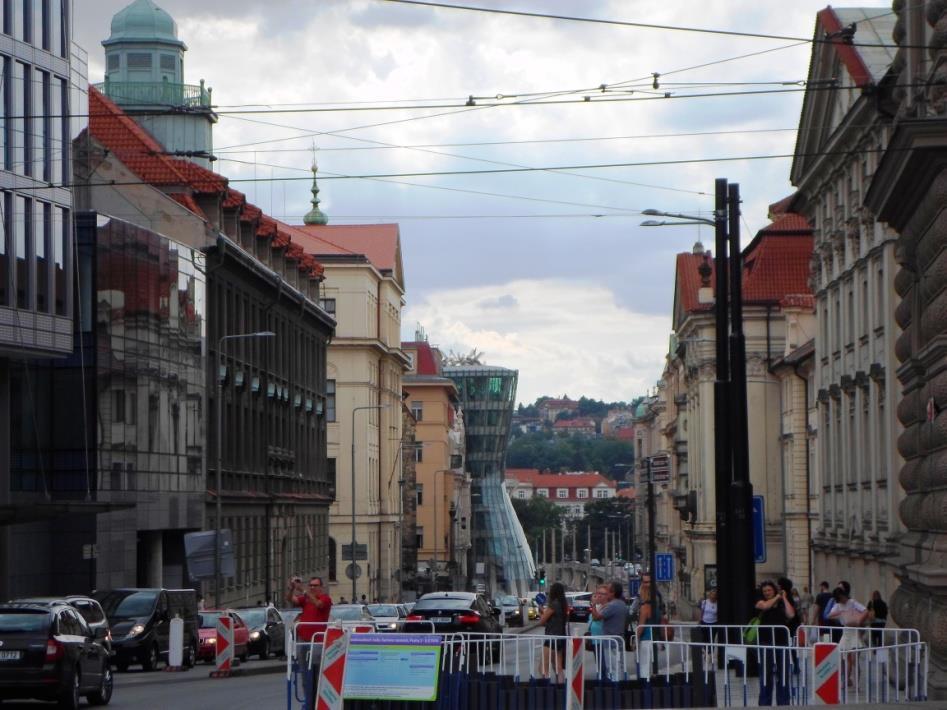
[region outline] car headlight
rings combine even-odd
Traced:
[[[145,626],[141,624],[136,624],[128,631],[128,636],[132,637],[136,636],[140,634],[145,631]]]
[[[210,644],[211,645],[216,645],[216,639],[215,637],[211,637],[207,639],[206,638],[206,643]]]
[[[260,632],[258,631],[252,631],[249,636],[250,640],[255,641],[259,639],[260,637]]]

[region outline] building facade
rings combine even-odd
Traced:
[[[947,21],[947,9],[939,2],[892,4],[896,21],[890,37],[899,47],[882,87],[892,119],[891,136],[865,196],[865,206],[898,235],[895,250],[898,264],[894,279],[895,297],[888,302],[887,316],[893,315],[901,334],[889,333],[888,348],[893,346],[898,366],[886,376],[899,381],[897,416],[903,430],[897,440],[897,452],[904,459],[897,477],[904,494],[898,510],[903,531],[898,546],[898,586],[891,598],[891,612],[899,625],[918,628],[931,650],[930,696],[942,699],[947,696],[947,530],[944,513],[945,481],[944,453],[947,442],[947,388],[947,357],[943,267],[947,234],[943,221],[943,186],[947,177],[944,158],[947,153],[947,111],[944,82],[947,42],[941,29]]]
[[[463,419],[459,414],[456,384],[451,379],[442,375],[441,354],[424,339],[402,343],[402,348],[411,363],[403,379],[406,401],[415,420],[416,434],[415,446],[408,454],[416,463],[416,537],[420,579],[430,580],[430,591],[452,588],[454,579],[466,579],[467,551],[460,551],[456,540],[458,533],[466,531],[469,525],[469,477],[464,468],[464,436]]]
[[[879,15],[876,8],[826,8],[817,14],[815,36],[830,36],[854,22],[857,28],[855,45],[840,41],[814,44],[808,82],[814,86],[832,77],[841,83],[838,91],[807,91],[800,122],[798,144],[790,178],[799,191],[791,199],[792,209],[802,213],[814,227],[815,245],[811,273],[818,327],[814,335],[814,400],[818,409],[811,474],[819,490],[819,518],[812,530],[814,575],[817,580],[849,580],[858,599],[865,599],[877,588],[886,600],[895,589],[898,566],[895,553],[903,528],[896,513],[902,497],[897,481],[902,459],[895,444],[902,430],[897,418],[900,385],[897,380],[898,360],[894,350],[900,330],[891,317],[895,305],[896,232],[864,204],[891,132],[890,100],[881,89],[895,55],[889,39],[897,17],[893,14]]]
[[[505,487],[511,500],[528,500],[535,496],[544,497],[562,509],[564,517],[572,520],[584,517],[586,503],[615,497],[617,489],[616,483],[595,472],[575,472],[559,474],[542,473],[536,469],[507,469],[505,473]]]
[[[716,549],[713,385],[715,377],[714,267],[710,254],[695,246],[694,252],[677,255],[672,339],[664,376],[657,398],[661,400],[653,427],[663,432],[660,444],[670,456],[670,483],[666,514],[668,551],[676,553],[681,571],[677,604],[684,614],[716,580]],[[809,294],[808,267],[812,252],[811,230],[803,218],[794,214],[771,214],[773,222],[759,232],[743,251],[743,308],[746,354],[749,459],[750,475],[754,494],[764,497],[765,560],[755,565],[759,579],[783,576],[787,568],[786,502],[788,493],[781,451],[780,387],[771,367],[786,351],[798,331],[788,330],[787,297]],[[645,507],[646,489],[639,483],[638,498]],[[638,449],[647,454],[647,440]],[[662,536],[659,522],[659,547]]]
[[[70,143],[87,122],[87,65],[85,52],[72,42],[73,8],[72,0],[52,0],[42,3],[7,1],[3,3],[0,21],[0,67],[4,85],[0,134],[0,422],[0,552],[0,592],[9,595],[20,589],[35,590],[44,572],[29,565],[19,570],[27,576],[16,579],[15,565],[41,548],[50,523],[22,524],[57,517],[62,520],[61,527],[83,529],[94,526],[94,511],[108,509],[83,493],[92,484],[78,458],[67,460],[17,455],[12,447],[24,437],[32,438],[31,449],[37,449],[39,436],[49,436],[42,423],[17,422],[20,408],[33,409],[39,403],[19,398],[30,393],[32,385],[24,364],[26,360],[60,361],[73,352],[74,224]],[[36,478],[38,493],[23,478]]]
[[[401,348],[400,329],[405,290],[398,225],[326,225],[318,207],[317,186],[313,182],[313,209],[304,225],[295,229],[304,236],[303,247],[316,256],[326,269],[321,303],[337,320],[336,334],[329,347],[327,380],[331,399],[328,434],[328,455],[336,473],[336,500],[330,511],[329,546],[335,546],[336,568],[328,571],[332,596],[353,594],[359,598],[393,600],[401,594],[395,571],[401,568],[401,472],[405,453],[402,449],[402,378],[409,360]],[[356,545],[354,552],[360,575],[353,581],[345,573],[352,560],[352,531],[354,517]]]
[[[448,365],[442,372],[455,382],[465,421],[466,443],[466,467],[470,475],[473,522],[471,533],[472,545],[472,584],[482,586],[490,594],[508,593],[525,596],[536,571],[528,542],[503,485],[507,445],[509,440],[518,373],[505,368],[472,363]]]

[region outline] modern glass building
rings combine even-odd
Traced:
[[[442,373],[456,382],[466,425],[466,465],[472,479],[471,494],[473,513],[473,581],[475,585],[483,584],[491,595],[503,592],[524,596],[529,589],[535,569],[527,540],[504,487],[505,461],[515,400],[518,371],[505,368],[481,365],[446,366]]]

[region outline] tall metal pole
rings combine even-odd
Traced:
[[[716,179],[715,184],[715,252],[714,256],[715,286],[715,324],[716,352],[714,396],[715,500],[717,578],[721,588],[718,597],[718,618],[722,624],[738,623],[732,612],[732,602],[735,591],[731,585],[732,581],[729,544],[729,510],[728,501],[731,472],[731,455],[728,423],[729,417],[728,395],[730,367],[728,340],[729,333],[728,314],[727,203],[727,179]]]
[[[730,490],[727,498],[730,508],[729,514],[731,567],[730,575],[735,593],[730,594],[733,606],[732,610],[734,623],[742,623],[751,617],[751,591],[755,584],[755,566],[752,543],[753,538],[752,519],[752,486],[749,471],[745,336],[743,330],[742,271],[742,251],[740,245],[740,193],[738,184],[730,184],[728,190],[729,247],[731,307],[729,420],[730,424],[732,471]]]
[[[652,466],[652,456],[646,458],[648,478],[647,484],[648,510],[649,516],[648,527],[649,549],[649,562],[652,585],[652,602],[656,599],[657,594],[656,561],[656,510]],[[651,603],[652,618],[651,624],[660,624],[658,604]]]

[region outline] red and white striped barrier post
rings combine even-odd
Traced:
[[[341,628],[331,627],[326,630],[324,637],[324,643],[316,695],[316,710],[343,710],[343,681],[350,634]]]
[[[813,658],[814,700],[815,705],[838,705],[841,701],[841,666],[840,661],[841,655],[838,644],[818,642],[814,644]]]
[[[584,637],[571,637],[566,640],[566,661],[567,677],[566,710],[581,710],[584,706]]]
[[[233,648],[233,632],[232,621],[230,617],[226,615],[218,616],[216,627],[216,666],[214,671],[209,675],[216,678],[227,677],[231,674],[234,657]]]

